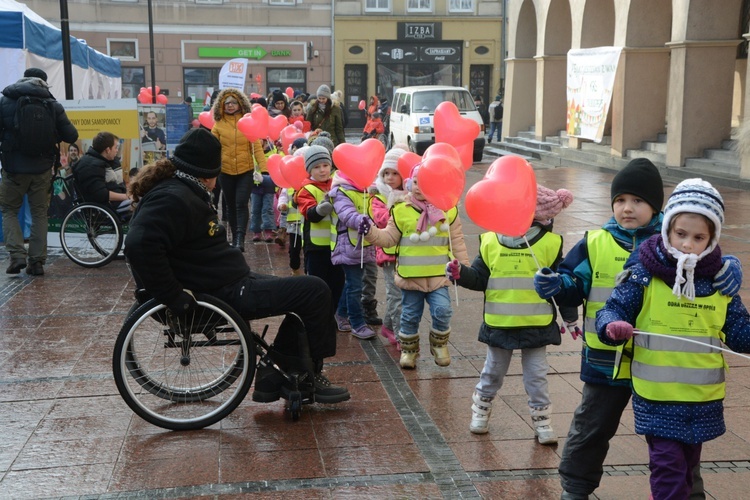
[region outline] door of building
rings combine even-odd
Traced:
[[[494,98],[494,94],[490,95],[490,85],[491,65],[470,65],[470,75],[469,90],[472,96],[473,97],[480,96],[482,101],[480,112],[487,123],[489,117],[487,113],[489,104]]]
[[[359,109],[359,102],[364,99],[366,103],[368,102],[367,89],[367,65],[359,65],[347,64],[345,67],[345,86],[344,91],[345,109],[349,119],[348,124],[348,128],[364,128],[365,122],[365,112]]]

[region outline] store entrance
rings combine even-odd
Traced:
[[[363,129],[365,124],[365,112],[359,109],[359,102],[364,99],[366,103],[369,103],[369,97],[367,94],[367,65],[353,65],[349,64],[345,66],[345,86],[344,91],[345,109],[348,119],[348,127]]]

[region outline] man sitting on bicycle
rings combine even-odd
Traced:
[[[73,173],[79,195],[87,202],[96,203],[110,206],[123,221],[127,221],[131,214],[131,201],[127,194],[127,190],[124,183],[120,182],[114,169],[120,165],[117,159],[120,143],[119,138],[110,132],[100,132],[94,138],[91,146],[88,150],[73,167]]]
[[[149,295],[168,307],[173,314],[184,315],[196,307],[196,301],[191,292],[207,293],[225,302],[247,320],[296,313],[304,325],[314,372],[313,399],[318,402],[331,404],[348,400],[350,396],[346,388],[333,386],[322,372],[324,358],[336,355],[336,328],[330,290],[323,280],[314,276],[276,277],[252,272],[240,250],[228,243],[226,229],[220,223],[211,195],[221,168],[221,143],[206,129],[192,129],[183,136],[170,159],[162,159],[143,168],[129,185],[135,208],[125,245],[125,253],[134,274]],[[285,379],[272,368],[260,366],[255,381],[254,400],[267,402],[279,400]],[[274,350],[284,356],[293,357],[299,354],[299,336],[280,330],[274,341]]]

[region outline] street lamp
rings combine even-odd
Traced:
[[[66,100],[72,100],[74,97],[73,93],[72,70],[72,62],[70,44],[69,17],[67,0],[60,0],[61,32],[61,37],[63,60]]]
[[[152,86],[152,103],[155,104],[156,102],[156,95],[155,64],[155,57],[153,29],[152,6],[152,0],[148,0],[147,4],[148,6],[148,22],[149,32],[150,54],[150,66]],[[65,1],[67,0],[60,0]]]

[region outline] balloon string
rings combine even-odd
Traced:
[[[703,342],[690,339],[679,336],[656,333],[651,332],[647,332],[639,330],[634,330],[634,334],[643,335],[658,337],[663,337],[683,341],[689,343],[698,344],[706,347],[724,352],[730,353],[743,358],[750,359],[750,356],[738,353],[729,349],[724,348],[716,346]]]
[[[364,242],[365,242],[363,234],[359,234],[359,241],[361,249],[361,258],[360,265],[361,269],[364,268]],[[367,211],[366,210],[367,204],[367,190],[363,190],[363,210]]]
[[[458,290],[458,286],[456,282],[457,281],[453,281],[455,294],[455,300],[457,308],[459,304]],[[450,254],[449,257],[454,258],[452,243],[452,239],[450,236],[450,225],[449,228],[449,250]]]

